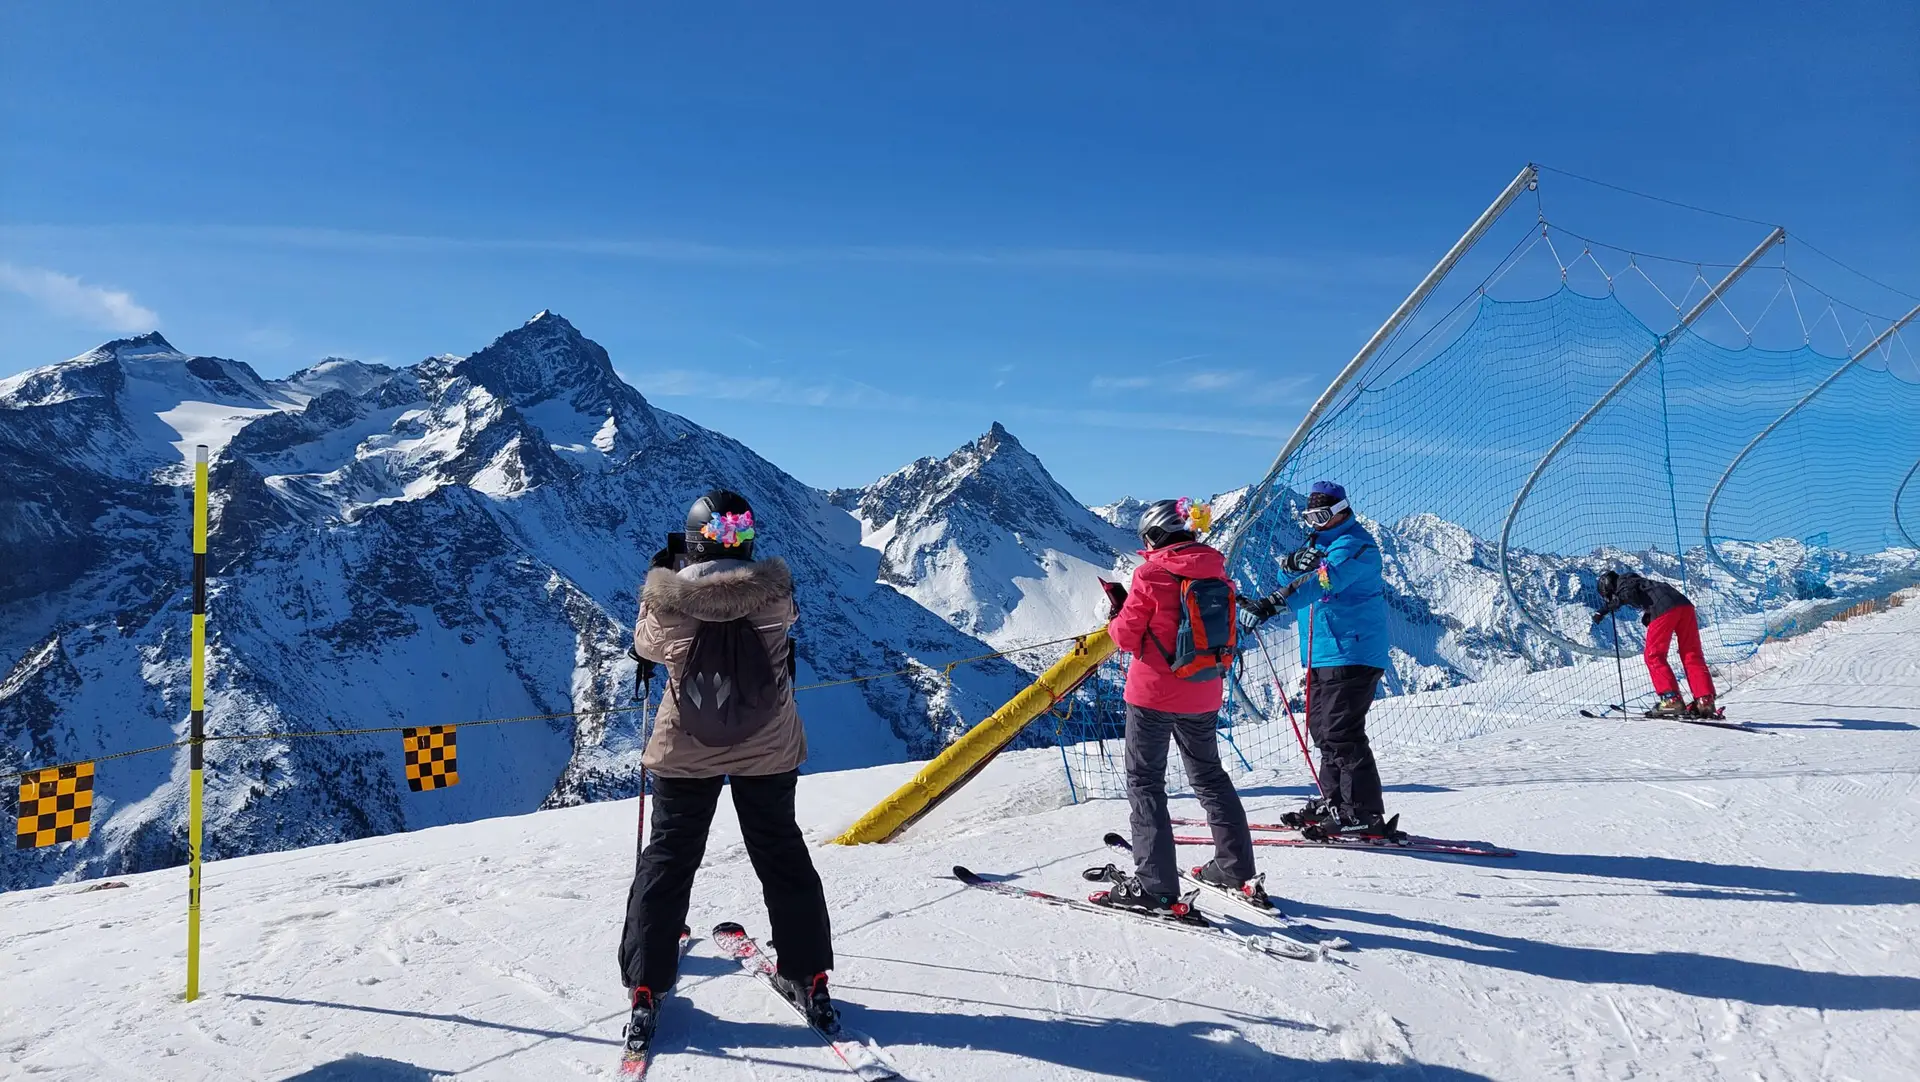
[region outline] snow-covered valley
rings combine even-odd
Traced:
[[[1421,833],[1496,841],[1519,851],[1509,861],[1263,849],[1270,889],[1294,912],[1337,931],[1354,946],[1320,962],[1279,961],[1116,918],[1088,917],[970,890],[945,875],[955,862],[1059,894],[1083,892],[1080,869],[1110,859],[1098,837],[1126,820],[1116,800],[1066,806],[1054,751],[1010,753],[896,844],[815,850],[835,911],[838,996],[911,1080],[1296,1078],[1441,1082],[1628,1079],[1900,1082],[1920,1063],[1920,674],[1920,603],[1772,643],[1734,672],[1726,698],[1756,733],[1566,717],[1383,760],[1392,808]],[[207,868],[204,998],[182,1004],[184,871],[0,894],[0,951],[8,976],[0,1006],[0,1063],[11,1078],[269,1081],[612,1078],[624,1008],[613,958],[633,856],[635,803],[627,799],[211,863]],[[829,1051],[707,943],[696,942],[663,1025],[655,1079],[776,1080],[843,1077]],[[724,801],[691,914],[696,932],[733,918],[764,934],[766,917]],[[804,777],[800,812],[809,837],[822,842],[914,769],[900,764]],[[1255,819],[1270,819],[1306,791],[1301,773],[1242,780]]]

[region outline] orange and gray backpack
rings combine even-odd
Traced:
[[[1231,669],[1237,650],[1237,598],[1234,584],[1226,578],[1187,578],[1173,576],[1179,588],[1179,607],[1174,649],[1160,648],[1172,674],[1182,680],[1197,682],[1223,679]]]

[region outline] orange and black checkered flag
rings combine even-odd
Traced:
[[[17,848],[26,849],[85,839],[90,833],[95,764],[89,761],[25,773],[20,776]]]
[[[406,777],[411,790],[417,792],[442,788],[458,784],[455,725],[402,729]]]

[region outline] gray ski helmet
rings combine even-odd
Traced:
[[[1158,549],[1175,542],[1194,540],[1194,535],[1188,525],[1177,500],[1167,499],[1149,504],[1142,513],[1138,525],[1138,533],[1143,543],[1150,549]]]
[[[753,559],[754,537],[751,506],[743,496],[730,490],[714,489],[701,496],[688,511],[685,527],[686,550],[689,560],[696,563],[725,558],[748,560]]]

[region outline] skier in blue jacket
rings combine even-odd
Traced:
[[[1301,519],[1310,531],[1307,546],[1287,558],[1287,569],[1302,574],[1270,595],[1248,601],[1242,606],[1258,624],[1288,606],[1296,615],[1300,629],[1301,661],[1307,672],[1307,725],[1320,756],[1319,782],[1322,797],[1281,818],[1310,836],[1394,836],[1395,824],[1385,819],[1381,780],[1365,730],[1366,717],[1383,674],[1390,665],[1388,618],[1380,551],[1375,538],[1355,519],[1343,486],[1323,480],[1314,484]]]

